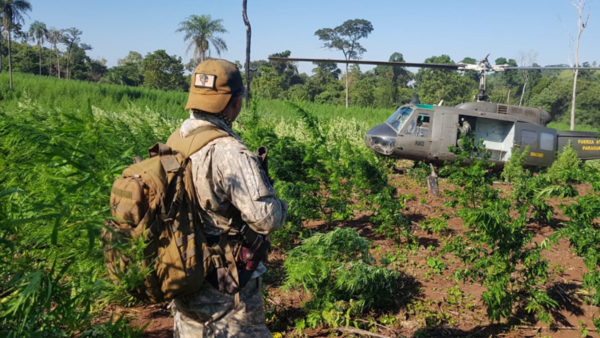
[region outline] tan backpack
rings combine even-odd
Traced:
[[[214,139],[227,136],[228,133],[212,125],[196,129],[193,134],[181,139],[178,129],[165,144],[158,143],[149,149],[149,158],[126,168],[120,178],[116,179],[111,190],[110,201],[112,219],[107,220],[101,235],[106,265],[110,276],[113,280],[124,283],[129,292],[137,298],[147,303],[154,303],[172,299],[177,296],[188,294],[199,290],[208,274],[215,270],[215,261],[226,261],[223,253],[215,260],[213,249],[207,247],[197,203],[189,157]]]

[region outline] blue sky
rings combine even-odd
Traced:
[[[360,43],[368,50],[362,57],[366,60],[387,60],[392,53],[401,52],[407,62],[421,62],[434,55],[448,54],[456,62],[468,56],[478,59],[491,52],[490,61],[498,57],[517,58],[519,51],[537,51],[540,65],[567,63],[569,52],[569,43],[563,22],[574,37],[577,33],[577,13],[567,0],[508,0],[497,2],[466,0],[359,0],[294,0],[248,0],[248,13],[252,28],[252,60],[265,59],[272,53],[290,50],[293,57],[343,58],[341,52],[324,50],[314,32],[321,28],[338,26],[346,20],[359,18],[370,20],[375,28],[372,34]],[[175,32],[179,23],[191,14],[210,14],[213,18],[223,19],[223,24],[229,32],[223,35],[229,49],[221,56],[226,59],[243,61],[245,57],[245,29],[242,17],[242,0],[172,0],[168,1],[148,0],[30,0],[33,9],[26,21],[26,26],[36,19],[56,28],[76,27],[83,31],[82,40],[95,48],[88,54],[95,58],[105,58],[112,67],[131,50],[144,54],[160,49],[182,57],[186,63],[192,55],[186,55],[182,34]],[[592,14],[581,41],[580,61],[600,61],[600,2],[591,2]],[[314,66],[309,63],[299,64],[300,71],[309,73]]]

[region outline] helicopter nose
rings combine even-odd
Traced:
[[[395,133],[392,128],[386,124],[382,124],[373,128],[366,133],[364,141],[367,147],[373,151],[380,154],[388,156],[392,155],[394,151],[395,147]]]

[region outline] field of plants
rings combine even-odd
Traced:
[[[426,185],[428,167],[377,157],[362,144],[365,131],[384,120],[392,112],[382,109],[350,108],[302,103],[257,100],[234,125],[251,150],[265,144],[270,150],[270,170],[278,195],[289,203],[289,212],[285,227],[273,235],[274,246],[264,279],[264,301],[268,324],[274,337],[372,336],[381,337],[493,336],[514,337],[595,337],[600,326],[600,176],[598,163],[582,163],[567,149],[549,170],[532,172],[522,168],[523,155],[516,155],[502,173],[494,173],[484,161],[474,159],[468,167],[456,163],[440,169],[440,197],[428,196]],[[0,337],[170,337],[172,323],[167,304],[144,306],[106,278],[99,238],[104,219],[109,216],[108,198],[112,182],[137,154],[145,156],[148,146],[165,139],[187,116],[183,109],[187,94],[44,78],[15,74],[15,93],[6,90],[7,74],[0,74],[0,323]],[[463,161],[479,151],[480,144],[472,139],[458,155]]]

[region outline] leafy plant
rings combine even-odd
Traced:
[[[588,173],[584,168],[584,164],[579,158],[577,153],[569,140],[569,142],[558,155],[556,160],[548,170],[549,177],[556,183],[571,183],[584,181],[589,177]]]
[[[368,252],[370,245],[368,240],[359,236],[356,230],[347,228],[338,228],[326,234],[317,234],[304,240],[302,244],[288,252],[288,256],[284,264],[287,274],[285,285],[288,289],[301,286],[311,295],[311,299],[302,306],[310,310],[307,322],[313,327],[325,319],[324,311],[330,315],[334,308],[338,314],[347,312],[358,313],[374,308],[381,308],[394,304],[399,287],[399,273],[378,265]]]
[[[433,218],[429,218],[425,220],[419,224],[421,228],[422,229],[430,233],[432,233],[441,234],[449,231],[448,226],[448,221],[440,218],[434,217]]]
[[[533,235],[525,228],[529,206],[512,203],[511,199],[502,198],[492,186],[493,180],[486,174],[490,165],[484,162],[488,155],[484,155],[483,144],[471,138],[463,138],[462,148],[454,148],[459,161],[449,168],[449,180],[460,187],[452,191],[451,195],[456,198],[461,208],[458,212],[468,230],[463,237],[459,236],[447,244],[443,251],[454,252],[467,267],[455,271],[454,275],[459,280],[469,280],[481,283],[486,289],[482,296],[484,302],[487,306],[487,314],[490,319],[496,321],[510,316],[516,304],[521,304],[528,312],[536,314],[540,320],[547,322],[551,320],[548,309],[557,306],[556,302],[548,296],[542,287],[547,277],[548,262],[541,257],[541,247],[532,243]],[[460,167],[460,163],[470,163],[465,167]],[[516,210],[517,216],[510,214]]]
[[[124,313],[120,317],[115,320],[112,314],[108,322],[93,326],[84,332],[83,331],[82,337],[91,338],[97,337],[110,338],[142,338],[144,335],[144,331],[150,323],[145,324],[143,327],[133,327],[129,325]]]
[[[596,194],[581,196],[575,201],[568,205],[563,206],[565,215],[570,218],[565,227],[557,231],[555,237],[560,237],[567,238],[576,253],[581,256],[589,272],[584,275],[584,287],[592,290],[591,297],[592,302],[596,305],[600,305],[600,271],[597,270],[600,265],[600,225],[597,220],[600,218],[600,196]]]
[[[437,258],[433,257],[428,257],[427,260],[427,265],[437,274],[441,274],[441,271],[446,269],[446,265],[442,261]]]
[[[512,182],[523,177],[524,173],[523,165],[530,151],[530,147],[528,146],[523,150],[516,148],[513,149],[512,154],[509,160],[505,163],[504,168],[501,175],[505,182]]]

